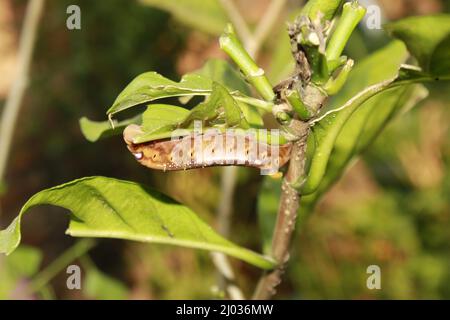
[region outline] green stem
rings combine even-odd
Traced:
[[[95,244],[95,240],[87,238],[77,241],[77,243],[68,249],[61,255],[43,270],[35,277],[30,286],[32,292],[40,291],[48,282],[56,276],[59,272],[67,267],[71,262],[80,257],[90,250]]]
[[[250,97],[244,96],[232,96],[237,100],[246,103],[253,106],[261,109],[267,112],[271,113],[273,109],[274,105],[274,103]]]
[[[345,46],[353,31],[364,16],[366,12],[365,8],[359,5],[357,1],[352,1],[344,4],[342,14],[339,20],[336,28],[331,37],[326,49],[326,56],[328,61],[333,61],[338,60],[343,51]]]
[[[264,74],[264,70],[259,67],[244,48],[236,36],[232,26],[228,24],[224,34],[220,38],[219,42],[221,47],[232,59],[239,67],[250,82],[266,101],[273,101],[275,97],[272,87],[267,78]]]
[[[349,59],[342,69],[336,77],[337,78],[330,77],[327,83],[325,84],[324,89],[327,93],[329,96],[334,95],[338,93],[342,88],[346,82],[349,75],[354,65],[354,61],[351,59]]]
[[[309,120],[312,116],[311,112],[310,112],[301,99],[299,93],[295,90],[291,90],[286,93],[286,98],[288,102],[292,107],[299,117],[300,119],[305,121]]]

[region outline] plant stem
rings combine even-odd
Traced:
[[[233,0],[220,0],[221,5],[227,13],[230,20],[236,29],[237,33],[242,40],[243,43],[246,50],[249,51],[249,48],[254,41],[253,36],[246,22],[235,5]]]
[[[272,110],[274,106],[274,103],[255,98],[251,97],[243,96],[234,96],[235,99],[253,106],[265,111],[265,112],[272,113]]]
[[[328,61],[334,61],[338,60],[344,49],[354,29],[364,16],[366,12],[365,8],[359,5],[357,1],[353,1],[344,4],[342,14],[337,24],[336,28],[331,37],[326,49],[326,56]],[[333,71],[333,67],[330,65],[330,71]]]
[[[265,100],[269,101],[273,101],[275,97],[272,87],[264,73],[264,70],[259,67],[242,45],[236,36],[232,26],[229,24],[224,34],[220,38],[219,42],[221,47],[232,59],[236,63],[247,78],[248,80]]]
[[[86,238],[77,241],[73,246],[68,249],[50,264],[35,277],[30,286],[33,293],[40,290],[53,278],[73,261],[86,253],[94,246],[96,242],[92,239]]]
[[[305,120],[304,121],[308,120],[312,117],[311,113],[308,109],[304,104],[300,97],[300,96],[297,90],[291,90],[286,92],[286,98],[289,103],[292,107],[301,120]]]
[[[20,41],[18,59],[18,65],[14,82],[7,98],[2,115],[0,131],[0,182],[4,179],[5,171],[15,127],[21,104],[23,99],[24,93],[28,83],[28,76],[32,57],[36,40],[36,36],[40,19],[42,15],[44,4],[44,0],[30,0],[27,6]]]
[[[324,89],[327,93],[329,96],[334,95],[340,91],[345,84],[355,62],[351,59],[349,59],[343,67],[339,74],[335,77],[337,78],[330,77],[326,84],[324,85]]]
[[[243,41],[243,46],[247,51],[249,56],[245,59],[252,61],[258,57],[260,49],[264,41],[273,27],[277,17],[284,6],[286,0],[277,0],[273,1],[269,9],[257,26],[255,38],[251,33],[246,23],[235,6],[232,0],[221,0],[221,4],[227,12],[239,35]],[[232,207],[234,192],[236,186],[238,171],[238,167],[230,166],[222,169],[221,180],[221,200],[219,205],[217,214],[218,218],[219,231],[227,238],[229,234],[230,222],[232,214]],[[219,272],[219,286],[226,290],[231,299],[235,300],[245,298],[239,287],[234,282],[234,274],[228,259],[225,255],[218,253],[212,254],[214,264]],[[259,99],[245,97],[236,99],[263,109],[267,112],[272,113],[273,103],[269,101],[273,101],[274,93],[265,75],[262,84],[263,97],[268,101],[263,101]],[[239,44],[239,41],[235,38],[235,43]],[[256,63],[253,63],[257,68]]]
[[[298,209],[299,209],[300,195],[298,191],[291,186],[291,183],[295,181],[304,174],[305,166],[307,138],[309,133],[309,127],[307,123],[296,120],[294,120],[299,140],[295,142],[292,150],[292,154],[287,173],[283,178],[282,189],[276,223],[272,239],[271,254],[274,259],[278,262],[278,266],[274,270],[264,273],[259,282],[253,296],[254,300],[269,299],[276,293],[276,287],[281,281],[281,277],[284,271],[286,263],[289,259],[289,249],[293,232],[295,228]]]

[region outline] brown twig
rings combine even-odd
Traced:
[[[290,185],[304,174],[305,169],[306,149],[306,143],[309,131],[308,124],[297,120],[293,120],[295,126],[297,126],[296,133],[299,138],[295,143],[292,151],[292,155],[287,172],[283,179],[282,185],[282,189],[276,223],[272,239],[271,255],[278,263],[277,267],[272,271],[264,273],[259,282],[253,296],[254,300],[270,299],[276,292],[276,287],[280,284],[282,275],[286,264],[289,259],[289,249],[293,232],[295,228],[298,209],[299,209],[300,193]]]

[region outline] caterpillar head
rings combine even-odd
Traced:
[[[152,141],[145,143],[134,144],[134,138],[142,134],[143,132],[140,126],[132,124],[125,128],[123,133],[123,137],[127,145],[128,150],[134,155],[135,159],[143,165],[153,169],[161,170],[165,170],[167,166],[167,151],[161,141]]]

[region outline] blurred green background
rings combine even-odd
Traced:
[[[125,0],[94,1],[82,0],[47,1],[34,55],[30,82],[16,128],[5,181],[0,194],[0,227],[6,227],[29,197],[40,190],[84,176],[101,175],[141,182],[160,189],[193,209],[205,220],[215,226],[215,212],[220,196],[220,169],[214,168],[171,173],[152,172],[137,164],[127,151],[120,136],[89,143],[81,134],[78,121],[83,116],[100,121],[105,120],[105,112],[120,91],[139,73],[153,70],[173,79],[198,68],[209,58],[225,57],[218,47],[217,34],[227,19],[214,1],[200,1],[202,10],[182,6],[190,1],[178,1],[182,9],[171,6],[172,1],[144,0],[140,2]],[[450,107],[450,85],[442,83],[429,86],[430,97],[390,125],[360,160],[352,165],[344,176],[319,203],[314,213],[297,231],[288,268],[277,298],[295,299],[312,298],[375,299],[450,298]],[[132,299],[192,299],[218,297],[215,270],[208,254],[187,249],[114,240],[98,240],[92,249],[72,263],[80,265],[85,275],[82,290],[67,290],[65,269],[55,269],[55,276],[41,285],[49,266],[77,241],[63,234],[69,220],[62,210],[52,207],[37,207],[23,221],[23,245],[9,257],[0,256],[0,299],[32,298],[79,299],[127,298]],[[235,196],[230,238],[237,243],[261,251],[260,232],[257,221],[257,196],[262,180],[257,170],[239,169],[239,180]],[[3,0],[0,4],[0,57],[0,70],[3,78],[0,82],[0,111],[12,81],[17,47],[26,1]],[[385,20],[395,20],[408,16],[450,11],[449,2],[442,0],[379,0]],[[265,45],[259,60],[274,80],[286,62],[280,54],[278,33],[284,26],[284,20],[299,8],[301,1],[289,1],[284,15],[280,16],[278,27]],[[352,38],[346,53],[357,61],[389,41],[382,31],[359,28]],[[246,295],[250,295],[259,275],[259,270],[233,259],[237,280]],[[237,2],[246,19],[254,26],[267,8],[270,0],[243,0]],[[373,264],[381,266],[382,290],[368,290],[366,268]],[[81,30],[68,30],[66,9],[71,3],[81,7]]]

